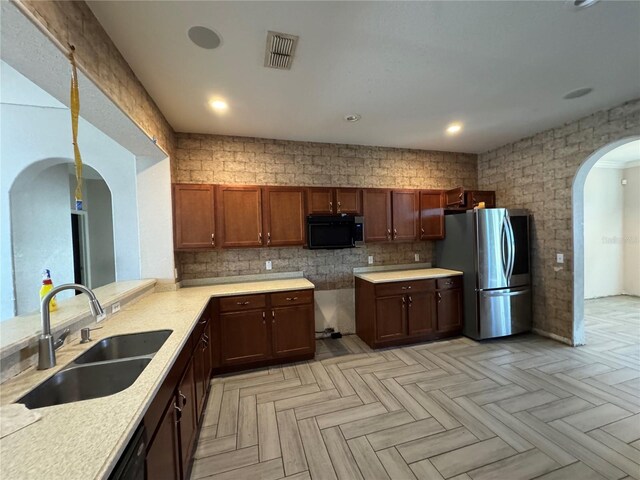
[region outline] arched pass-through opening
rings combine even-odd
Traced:
[[[586,341],[584,321],[584,302],[585,282],[584,259],[584,192],[587,176],[596,163],[604,156],[613,150],[630,142],[640,140],[640,136],[636,135],[617,140],[599,149],[590,155],[579,168],[574,178],[572,189],[572,208],[573,256],[573,345],[584,345]]]

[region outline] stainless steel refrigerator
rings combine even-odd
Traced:
[[[532,324],[529,237],[529,215],[527,211],[501,208],[490,208],[445,216],[445,239],[436,243],[436,266],[464,271],[464,335],[477,339],[483,339],[506,336],[531,330]]]

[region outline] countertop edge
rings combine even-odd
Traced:
[[[413,271],[411,270],[385,271],[377,272],[357,273],[353,275],[355,277],[373,284],[384,283],[390,283],[415,280],[424,280],[441,278],[453,276],[460,276],[464,273],[456,270],[442,269],[437,270],[446,270],[446,272],[432,273],[427,273],[416,275],[403,276],[399,274],[406,274]],[[375,279],[376,276],[393,274],[396,273],[400,276],[394,278]]]

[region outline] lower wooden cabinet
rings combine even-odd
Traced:
[[[377,348],[448,337],[462,334],[462,288],[461,277],[448,277],[444,279],[434,279],[374,284],[356,277],[355,293],[356,297],[356,334],[372,348]]]
[[[262,361],[268,359],[270,355],[269,334],[266,319],[266,309],[249,311],[219,313],[218,321],[222,339],[224,339],[219,346],[221,354],[222,365],[230,365]]]
[[[209,332],[211,324],[208,306],[158,391],[143,420],[149,441],[145,458],[146,478],[151,479],[184,480],[189,476],[195,443],[203,417],[203,409],[208,392],[212,365]]]
[[[212,300],[213,312],[212,348],[214,372],[228,371],[261,366],[290,360],[294,361],[313,358],[315,351],[315,328],[313,290],[304,290],[263,294],[223,297]]]

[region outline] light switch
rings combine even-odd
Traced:
[[[368,264],[370,264],[370,265],[374,263],[374,257],[370,255],[369,257],[368,255]]]
[[[417,252],[416,254],[415,252],[414,257],[415,262],[419,262],[420,260],[420,256]]]
[[[266,261],[266,270],[272,270],[272,261],[268,261],[270,260]]]
[[[556,256],[556,262],[560,264],[564,263],[564,255],[561,253],[557,253]]]

